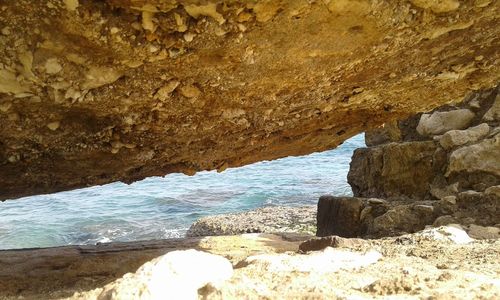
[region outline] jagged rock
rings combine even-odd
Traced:
[[[444,112],[435,112],[431,114],[423,114],[417,127],[417,131],[420,135],[425,136],[430,136],[439,135],[452,130],[464,129],[468,127],[475,115],[471,110],[467,109],[461,109]]]
[[[429,184],[433,181],[440,162],[433,159],[437,148],[436,142],[431,141],[425,141],[421,142],[408,142],[396,144],[396,143],[367,148],[356,149],[353,155],[348,176],[348,181],[353,190],[354,196],[359,197],[373,197],[384,198],[404,195],[405,196],[415,198],[426,198],[429,194]]]
[[[118,181],[129,182],[174,172],[193,174],[197,171],[235,167],[259,161],[331,149],[355,134],[416,112],[428,111],[441,104],[457,101],[471,91],[492,86],[499,81],[498,51],[500,30],[497,19],[500,2],[492,1],[479,5],[444,5],[426,1],[291,1],[269,0],[245,1],[178,1],[172,0],[40,1],[21,0],[4,2],[0,19],[2,25],[0,65],[0,199],[52,192]],[[53,131],[44,126],[49,121],[60,121],[61,127]]]
[[[375,146],[392,142],[396,142],[401,141],[401,132],[398,126],[398,121],[394,121],[390,122],[384,124],[380,127],[365,132],[365,143],[367,147]]]
[[[288,232],[293,232],[309,234],[315,234],[316,230],[316,216],[317,206],[292,207],[276,206],[269,206],[240,213],[218,215],[201,218],[191,225],[186,235],[191,237],[196,236],[231,235],[246,233],[265,233]]]
[[[497,95],[493,104],[491,108],[484,114],[483,119],[483,120],[488,121],[500,121],[500,94],[497,94]]]
[[[442,135],[442,136],[439,140],[440,145],[445,149],[449,149],[478,141],[484,137],[489,133],[490,129],[489,125],[485,123],[480,124],[480,125],[463,130],[453,130],[449,131]]]
[[[490,173],[500,178],[500,165],[499,161],[500,153],[500,132],[493,137],[484,140],[477,144],[462,147],[452,152],[449,159],[449,164],[445,175],[449,176],[454,173],[462,172],[463,171],[471,173],[476,172],[481,172]]]

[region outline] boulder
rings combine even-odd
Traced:
[[[441,162],[433,159],[438,145],[433,141],[394,143],[368,148],[361,148],[354,151],[348,175],[348,181],[352,188],[355,197],[374,197],[383,198],[401,196],[406,196],[412,198],[425,198],[429,196],[429,187],[440,167]]]
[[[499,161],[500,155],[500,132],[493,137],[482,141],[476,144],[462,147],[452,152],[449,159],[449,164],[445,175],[449,176],[454,173],[465,172],[471,173],[476,172],[480,172],[489,173],[497,177],[500,177],[500,165]]]
[[[396,142],[401,141],[401,132],[398,125],[398,121],[391,121],[393,122],[388,122],[382,125],[381,127],[375,128],[365,132],[365,143],[367,147],[375,146],[392,142]]]
[[[360,216],[365,204],[363,200],[358,198],[348,197],[321,196],[318,201],[317,224],[317,231],[316,235],[320,237],[332,235],[336,235],[342,237],[354,237],[359,236],[362,232],[362,225]]]
[[[475,115],[471,110],[467,109],[459,109],[444,112],[438,111],[431,114],[423,114],[417,127],[417,131],[420,135],[425,136],[430,136],[439,135],[451,130],[463,129],[467,128],[470,124]]]
[[[447,132],[440,137],[439,142],[442,147],[446,149],[450,149],[456,147],[475,142],[485,137],[489,133],[490,129],[489,125],[486,122],[481,124],[464,130],[452,130]]]
[[[497,95],[493,104],[489,110],[484,114],[483,119],[485,121],[491,122],[494,121],[500,121],[500,94],[497,94]]]
[[[204,252],[190,249],[190,250],[174,251],[148,262],[142,266],[134,273],[129,273],[114,282],[96,290],[97,300],[127,299],[146,300],[159,300],[171,297],[179,299],[198,299],[198,289],[202,288],[207,285],[219,285],[232,276],[233,272],[232,264],[224,257]],[[87,293],[86,299],[91,299]],[[76,295],[73,299],[80,299]]]
[[[500,237],[500,228],[496,227],[488,226],[481,226],[473,224],[472,224],[467,228],[467,232],[469,236],[475,239],[499,239]]]

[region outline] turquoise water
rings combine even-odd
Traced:
[[[290,157],[273,161],[262,162],[239,168],[229,169],[221,173],[212,172],[201,172],[193,176],[173,174],[163,177],[153,177],[129,185],[118,183],[47,195],[28,197],[22,199],[0,202],[0,249],[42,247],[76,244],[94,244],[98,242],[123,241],[182,237],[191,224],[200,217],[217,214],[242,211],[268,205],[297,205],[316,204],[319,196],[323,194],[351,195],[352,191],[346,180],[349,164],[353,150],[364,146],[364,135],[358,135],[334,150],[300,157]]]

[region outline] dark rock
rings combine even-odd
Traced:
[[[313,238],[303,242],[299,246],[299,250],[304,252],[321,250],[327,247],[340,248],[347,248],[354,249],[362,247],[370,243],[363,239],[351,238],[344,238],[337,236],[327,236],[325,237],[317,238]]]
[[[350,197],[321,196],[318,203],[317,224],[317,231],[316,235],[322,237],[322,236],[337,235],[343,237],[354,237],[359,236],[362,232],[362,223],[360,219],[361,211],[366,205],[362,199]]]
[[[398,122],[394,121],[394,122],[385,123],[382,127],[376,128],[365,132],[365,143],[367,147],[375,146],[392,142],[397,142],[401,141],[401,134],[400,130],[398,126]]]

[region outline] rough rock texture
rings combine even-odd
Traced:
[[[0,199],[57,191],[117,181],[131,182],[148,176],[179,172],[191,174],[199,170],[233,167],[257,161],[330,149],[356,133],[414,112],[425,111],[445,102],[457,101],[470,91],[491,86],[499,80],[499,1],[380,0],[298,1],[263,0],[258,1],[90,0],[2,1],[0,11]]]
[[[290,207],[276,206],[269,206],[240,213],[226,214],[204,217],[192,224],[186,234],[186,236],[191,237],[197,236],[232,235],[246,233],[269,233],[284,232],[301,233],[314,235],[316,232],[316,216],[317,206]]]
[[[495,110],[500,100],[500,88],[496,87],[469,96],[461,103],[454,106],[449,105],[439,108],[428,114],[421,115],[399,122],[397,126],[386,126],[370,134],[372,147],[357,149],[354,153],[348,178],[356,197],[407,197],[417,199],[438,199],[469,190],[483,192],[486,188],[500,184],[500,118],[485,118],[486,114],[494,115],[491,111]],[[462,122],[454,118],[449,119],[449,123],[440,122],[447,119],[443,115],[450,116],[457,112],[467,111],[474,115],[466,117],[469,128],[453,126]],[[431,128],[428,124],[430,119],[439,120],[439,128],[450,129],[445,132],[438,130],[432,135],[421,136],[418,132],[419,127]],[[384,138],[389,134],[400,139],[388,140]]]
[[[291,252],[278,254],[268,253],[248,256],[235,265],[233,276],[228,280],[216,286],[208,285],[198,291],[198,299],[335,299],[339,298],[356,299],[385,299],[389,298],[404,299],[495,299],[500,296],[500,281],[498,275],[500,264],[497,258],[500,253],[500,240],[477,241],[471,238],[457,225],[423,230],[425,231],[395,238],[368,241],[364,243],[341,248],[327,248],[302,254]],[[94,291],[77,293],[72,299],[96,299]],[[119,281],[108,286],[116,285]]]
[[[251,255],[267,253],[280,253],[288,251],[296,251],[300,242],[308,238],[294,235],[247,234],[238,236],[228,236],[147,241],[106,243],[97,245],[73,246],[37,249],[7,250],[0,251],[0,299],[18,299],[22,297],[35,300],[44,299],[57,299],[70,296],[76,291],[84,291],[102,287],[129,272],[134,272],[142,265],[149,261],[166,253],[177,250],[195,249],[219,255],[223,255],[235,265],[240,261]]]
[[[338,235],[344,237],[364,236],[379,237],[387,235],[395,235],[420,230],[429,225],[439,226],[455,223],[460,223],[475,236],[495,236],[497,231],[492,228],[500,228],[500,120],[496,118],[484,118],[486,114],[494,116],[494,111],[500,101],[500,86],[468,96],[465,101],[455,106],[449,105],[439,108],[434,111],[377,129],[368,136],[371,147],[358,149],[354,152],[348,179],[356,197],[321,197],[318,205],[317,236]],[[352,211],[357,212],[337,214],[336,211]],[[459,119],[465,114],[467,121]],[[367,199],[369,196],[383,199]],[[467,123],[470,128],[462,128]],[[334,212],[328,207],[336,207]]]

